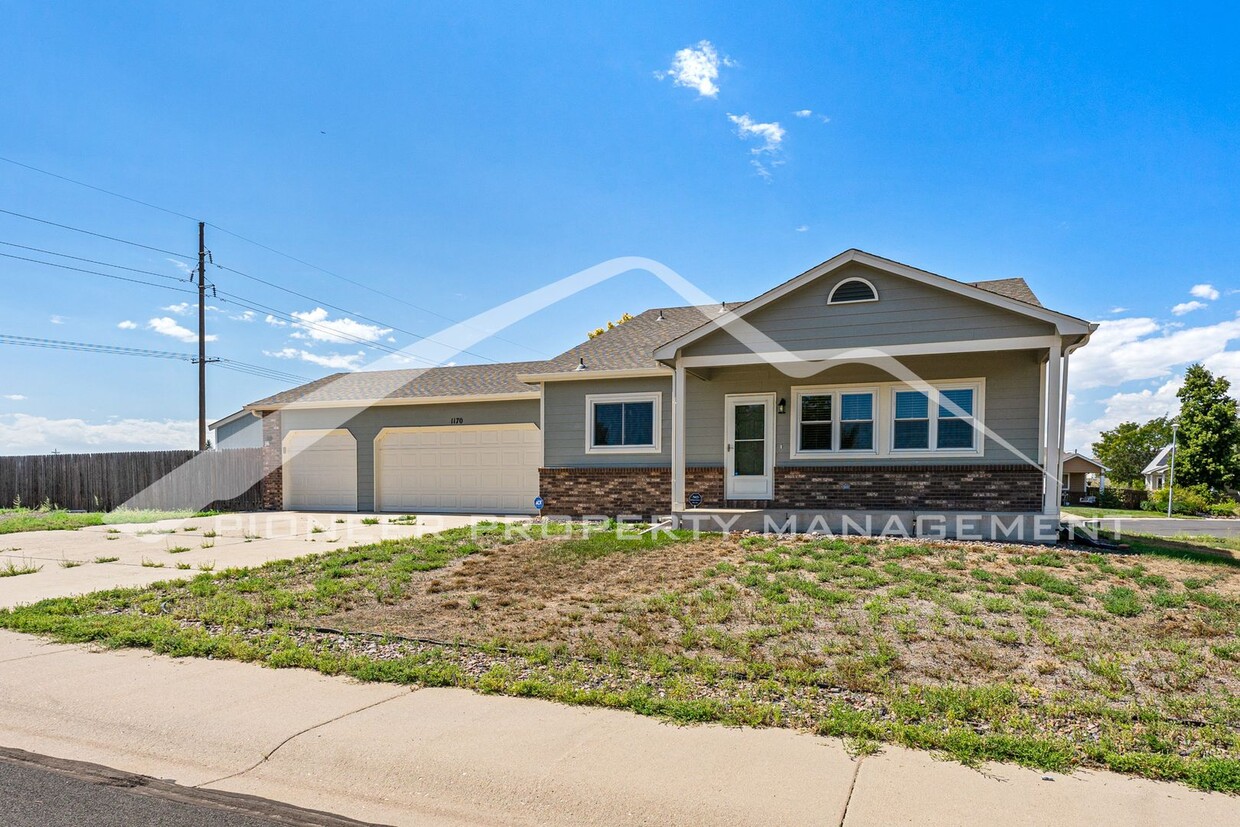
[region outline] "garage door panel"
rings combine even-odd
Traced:
[[[538,492],[538,468],[541,462],[541,433],[536,427],[466,426],[462,428],[421,428],[387,432],[378,440],[377,447],[379,510],[388,511],[436,510],[445,511],[528,513]]]
[[[284,440],[284,469],[285,507],[291,510],[357,511],[357,497],[356,442],[348,432],[338,433],[291,431]]]

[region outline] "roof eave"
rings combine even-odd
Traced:
[[[270,404],[256,403],[245,407],[247,411],[259,413],[281,410],[296,410],[338,408],[364,408],[380,406],[397,406],[439,404],[457,404],[465,402],[496,402],[530,400],[537,400],[541,394],[536,388],[529,391],[492,394],[466,394],[447,396],[425,397],[388,397],[377,399],[331,400],[301,400],[285,403]]]
[[[855,249],[850,249],[787,281],[715,319],[710,320],[655,349],[654,358],[661,361],[674,359],[678,350],[718,329],[723,329],[736,318],[740,318],[849,263],[856,262],[958,294],[1054,325],[1060,335],[1082,335],[1078,346],[1083,345],[1097,326],[1085,320],[1014,299],[968,284]]]
[[[587,368],[583,370],[573,369],[564,371],[533,374],[521,374],[517,376],[518,380],[527,383],[534,383],[599,379],[645,378],[671,376],[671,369],[664,367],[653,367],[651,368],[621,369],[609,369],[595,370]]]

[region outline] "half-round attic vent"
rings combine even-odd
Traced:
[[[863,278],[850,278],[839,283],[830,292],[827,303],[832,304],[858,303],[878,300],[877,292],[873,284]]]

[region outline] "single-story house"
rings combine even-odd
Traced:
[[[1098,478],[1100,491],[1104,486],[1106,468],[1095,459],[1074,451],[1064,453],[1062,463],[1062,487],[1065,504],[1081,504],[1088,496],[1088,476],[1093,475]]]
[[[262,446],[262,427],[260,418],[251,411],[244,408],[208,425],[208,429],[214,434],[213,444],[216,449],[257,448]]]
[[[532,513],[538,497],[545,515],[668,515],[694,509],[748,509],[884,513],[937,511],[1021,515],[1058,515],[1068,355],[1087,342],[1096,324],[1043,307],[1022,278],[964,283],[857,250],[849,250],[744,303],[650,309],[548,361],[335,374],[245,406],[262,420],[267,506],[288,509]]]
[[[1167,445],[1158,452],[1150,463],[1143,469],[1142,473],[1146,489],[1153,491],[1167,487],[1170,474],[1170,470],[1172,450],[1172,445]]]

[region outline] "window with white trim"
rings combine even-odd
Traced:
[[[796,389],[794,393],[795,417],[795,449],[792,456],[811,456],[829,453],[863,452],[872,453],[875,449],[875,427],[876,391],[869,389],[828,390]]]
[[[659,453],[661,449],[661,393],[642,393],[590,395],[586,397],[586,453]]]
[[[969,453],[978,450],[976,410],[979,390],[976,386],[960,386],[934,385],[938,395],[938,404],[931,403],[931,394],[920,390],[898,389],[892,393],[892,452]]]

